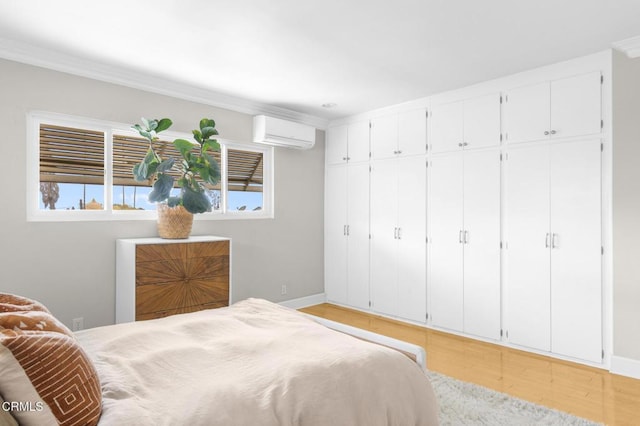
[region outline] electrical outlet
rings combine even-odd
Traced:
[[[281,289],[281,293],[282,295],[286,295],[287,293],[287,285],[282,285]]]
[[[80,318],[74,318],[72,321],[72,331],[78,331],[83,329],[84,328],[83,321],[83,317],[78,317]]]

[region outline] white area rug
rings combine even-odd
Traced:
[[[505,426],[538,426],[542,425],[593,426],[599,424],[566,413],[551,409],[497,392],[477,385],[457,380],[439,373],[428,371],[428,375],[440,404],[440,420],[442,426],[478,425]]]

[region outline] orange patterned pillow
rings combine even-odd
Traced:
[[[96,371],[85,353],[73,337],[63,333],[52,331],[16,330],[0,329],[0,393],[6,401],[16,403],[16,409],[10,413],[22,424],[97,425],[101,412],[101,388]]]
[[[17,312],[0,312],[0,330],[4,329],[21,330],[48,331],[52,331],[62,333],[74,337],[73,333],[62,323],[49,313],[41,311],[19,311]]]
[[[11,294],[4,293],[0,293],[0,312],[7,312],[30,311],[41,311],[45,312],[50,313],[48,309],[44,305],[39,302],[24,297]]]

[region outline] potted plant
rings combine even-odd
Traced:
[[[147,120],[142,118],[142,124],[136,124],[131,127],[150,143],[144,159],[134,166],[132,171],[135,181],[149,181],[153,188],[148,197],[150,202],[158,203],[158,228],[161,238],[187,238],[191,230],[194,214],[210,211],[211,203],[207,195],[204,183],[215,185],[220,181],[220,165],[207,151],[219,151],[220,145],[214,137],[219,134],[215,127],[215,120],[206,118],[200,119],[199,128],[192,131],[194,140],[174,139],[173,144],[182,157],[177,161],[173,157],[164,158],[160,156],[158,147],[159,133],[167,129],[173,124],[169,118]],[[181,189],[177,197],[170,194],[175,185]],[[177,179],[169,172],[176,169],[180,174]],[[170,229],[173,222],[179,229]]]

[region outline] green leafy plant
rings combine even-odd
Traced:
[[[211,203],[202,182],[215,185],[220,181],[220,167],[218,163],[207,151],[220,151],[220,145],[214,137],[219,134],[215,127],[215,120],[204,118],[199,122],[199,129],[192,130],[194,141],[183,139],[174,139],[173,144],[183,158],[177,160],[171,157],[163,159],[158,152],[158,134],[172,126],[172,121],[167,118],[149,120],[142,117],[141,124],[136,124],[131,127],[150,143],[145,156],[141,162],[135,165],[132,171],[136,181],[150,181],[153,188],[149,195],[149,202],[166,202],[171,207],[181,205],[188,211],[195,214],[211,210]],[[179,196],[171,197],[171,191],[176,184],[181,188]],[[175,168],[181,173],[177,180],[169,172]]]

